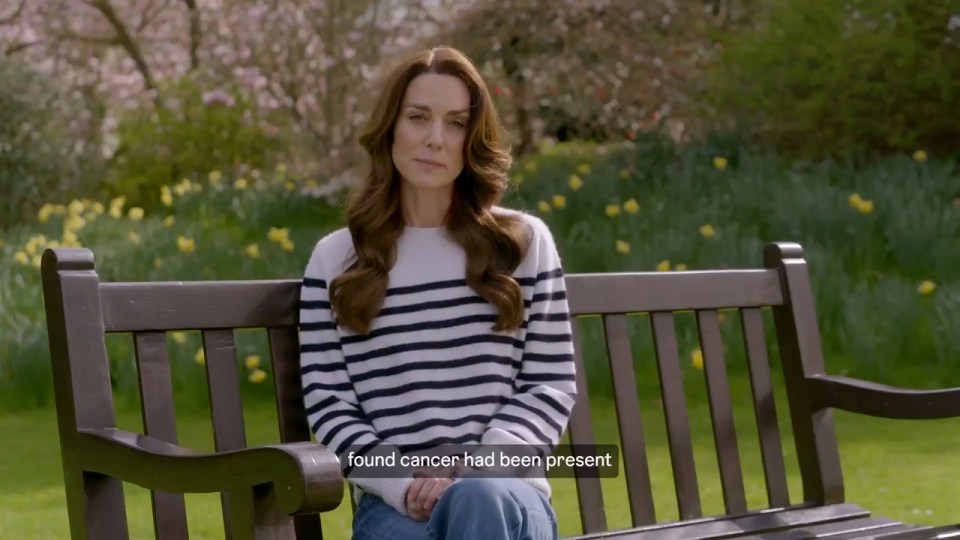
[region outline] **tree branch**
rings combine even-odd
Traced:
[[[120,39],[116,36],[108,36],[86,35],[75,32],[69,29],[65,29],[56,33],[55,37],[61,40],[65,40],[97,45],[108,46],[117,46],[121,45]]]
[[[189,11],[190,15],[190,26],[189,33],[190,43],[189,47],[190,63],[190,67],[191,71],[196,70],[199,66],[199,61],[198,52],[202,36],[202,30],[201,25],[200,12],[197,7],[196,0],[183,0]]]
[[[25,42],[13,44],[7,47],[4,51],[4,56],[10,57],[17,53],[21,52],[32,47],[42,45],[44,41],[34,41],[30,42]]]
[[[153,90],[155,86],[151,70],[138,44],[108,0],[88,0],[88,3],[103,15],[113,28],[117,35],[118,44],[124,48],[133,60],[144,81],[146,88]]]
[[[4,25],[13,24],[21,15],[26,4],[26,0],[22,0],[12,14],[8,17],[0,18],[0,25]]]

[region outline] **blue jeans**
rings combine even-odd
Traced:
[[[353,540],[439,540],[444,539],[475,540],[556,540],[558,535],[556,514],[547,497],[527,482],[513,478],[473,478],[465,477],[455,482],[441,495],[428,521],[416,521],[399,513],[375,495],[364,494],[358,503],[353,522]]]

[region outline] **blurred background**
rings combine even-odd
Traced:
[[[449,43],[471,56],[486,77],[514,149],[513,184],[504,204],[538,213],[553,228],[568,272],[670,271],[759,266],[764,243],[785,240],[802,243],[811,268],[828,370],[892,384],[939,388],[960,382],[960,0],[475,0],[0,0],[0,429],[21,431],[23,440],[5,440],[0,477],[13,478],[0,511],[22,538],[60,536],[65,526],[39,268],[40,253],[49,246],[85,246],[94,251],[102,280],[299,279],[315,240],[341,225],[345,189],[364,175],[365,158],[356,140],[378,91],[376,84],[384,66],[409,49]],[[882,441],[905,440],[899,460],[935,477],[960,462],[945,450],[960,442],[957,428],[871,427],[850,420],[861,463],[886,463]],[[200,426],[207,401],[199,334],[170,334],[178,411],[193,415],[196,445],[207,444]],[[242,332],[237,335],[244,395],[255,419],[270,414],[270,368],[263,334]],[[887,500],[882,489],[900,489],[898,477],[875,481],[865,467],[861,489],[902,519],[930,519],[958,493],[935,491]],[[137,384],[130,335],[107,338],[121,419],[138,422]],[[750,422],[749,389],[736,315],[724,322],[726,357],[746,422]],[[677,322],[691,402],[703,401],[702,360],[692,319]],[[642,402],[659,415],[648,321],[638,320],[635,339]],[[599,324],[586,330],[592,396],[601,403],[611,395]],[[41,480],[16,465],[26,458],[52,471]],[[701,427],[709,444],[708,417]]]

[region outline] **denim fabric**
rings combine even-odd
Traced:
[[[353,540],[557,540],[558,534],[556,514],[549,501],[541,492],[524,480],[508,478],[468,478],[460,478],[442,494],[428,520],[418,522],[397,512],[376,495],[364,494],[358,504],[353,523]]]

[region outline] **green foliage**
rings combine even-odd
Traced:
[[[85,121],[77,112],[82,109],[78,98],[66,94],[59,89],[53,80],[12,59],[0,55],[0,230],[20,221],[37,209],[44,200],[55,193],[72,190],[83,180],[97,174],[99,161],[95,144],[83,141]]]
[[[774,156],[752,153],[732,140],[678,149],[664,138],[650,136],[620,145],[573,144],[548,147],[516,163],[513,178],[517,185],[503,204],[538,212],[552,228],[568,273],[760,267],[763,245],[774,240],[802,243],[810,266],[828,370],[892,383],[925,386],[960,385],[960,343],[954,338],[960,315],[960,182],[950,161],[893,156],[861,169],[833,161],[796,165]],[[302,274],[314,242],[343,223],[339,204],[299,194],[282,170],[256,181],[216,174],[173,185],[171,202],[132,222],[122,200],[104,201],[99,215],[95,203],[71,202],[44,222],[14,229],[0,254],[0,313],[0,409],[50,404],[49,366],[36,255],[45,247],[59,240],[65,221],[80,243],[94,250],[102,280],[295,279]],[[205,403],[204,374],[195,357],[201,341],[194,332],[170,337],[174,382],[184,409]],[[130,335],[108,339],[116,395],[129,402],[137,393]],[[589,381],[596,396],[609,395],[609,373],[603,360],[602,325],[594,318],[583,326]],[[262,332],[238,332],[237,347],[245,392],[266,397],[270,385],[247,381],[246,357],[259,354],[268,377],[266,339]],[[695,317],[685,312],[677,316],[678,345],[687,381],[703,380],[693,363],[698,346]],[[656,374],[647,370],[652,355],[649,319],[630,316],[640,378],[656,381]],[[744,372],[744,355],[737,313],[724,311],[723,334],[731,373]],[[70,215],[86,216],[84,224],[71,222]],[[252,258],[248,249],[255,243],[260,257]]]
[[[921,148],[944,152],[956,152],[960,138],[960,125],[954,119],[960,105],[960,26],[951,18],[960,15],[960,1],[890,0],[854,0],[846,3],[833,0],[806,0],[802,2],[772,0],[759,12],[754,25],[730,36],[724,53],[712,76],[712,98],[718,110],[731,114],[746,133],[787,153],[802,156],[850,156],[865,153],[911,151]]]
[[[107,191],[115,195],[124,195],[132,203],[151,206],[158,202],[160,186],[176,183],[185,177],[193,177],[217,169],[227,171],[252,171],[272,165],[282,147],[279,139],[270,134],[269,114],[261,110],[254,99],[236,88],[211,90],[198,81],[186,77],[163,83],[154,104],[141,106],[121,113],[117,128],[118,150]]]
[[[556,235],[568,272],[628,271],[760,267],[762,246],[772,241],[794,241],[803,245],[810,267],[824,348],[829,369],[893,383],[911,382],[920,385],[960,384],[960,344],[953,329],[960,325],[960,275],[954,262],[960,259],[960,180],[954,171],[955,163],[895,156],[861,168],[829,161],[796,165],[774,156],[754,153],[725,144],[722,151],[707,144],[680,150],[653,136],[587,158],[583,146],[558,146],[517,163],[515,178],[522,183],[509,202],[541,214]],[[736,313],[728,313],[724,333],[732,365],[744,366]],[[694,320],[678,317],[679,351],[687,363],[697,346]],[[652,358],[648,322],[636,321],[638,358]],[[588,354],[602,355],[600,327],[584,332],[598,347]],[[931,295],[921,294],[920,287],[928,279],[935,285]],[[606,373],[601,366],[595,380],[605,385]],[[573,175],[583,182],[577,190],[569,185]]]

